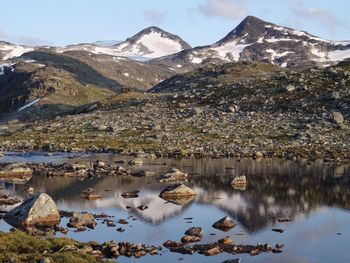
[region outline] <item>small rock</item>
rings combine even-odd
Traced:
[[[283,233],[284,231],[285,230],[278,228],[274,228],[276,229],[272,229],[272,231],[280,233]]]
[[[220,244],[227,245],[232,245],[233,243],[232,239],[229,238],[229,237],[225,237],[223,238],[218,240],[219,245]]]
[[[160,197],[165,199],[168,198],[179,198],[189,196],[194,196],[197,194],[192,189],[182,184],[175,184],[167,187],[160,193]]]
[[[232,219],[230,217],[226,216],[221,219],[213,224],[212,226],[220,230],[227,231],[236,226],[236,225]]]
[[[144,163],[143,159],[139,158],[135,158],[135,159],[129,161],[129,165],[142,165]]]
[[[333,122],[339,125],[344,123],[344,119],[343,115],[339,112],[332,112],[332,118]]]
[[[195,236],[201,238],[202,238],[204,233],[202,228],[200,227],[193,227],[189,228],[189,229],[185,231],[185,235],[190,236]]]
[[[200,237],[196,236],[191,236],[187,235],[185,237],[184,235],[181,239],[181,242],[184,243],[193,243],[198,242],[202,239]]]

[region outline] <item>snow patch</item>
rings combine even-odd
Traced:
[[[1,47],[0,46],[0,51],[4,51],[5,55],[3,58],[3,60],[6,60],[11,58],[18,57],[27,52],[33,51],[35,49],[33,48],[21,46],[11,45],[6,45]]]
[[[11,68],[9,69],[13,72],[14,70],[13,65],[14,67],[15,63],[6,63],[4,64],[0,64],[0,76],[4,75],[5,73],[5,68]]]
[[[41,100],[40,99],[39,97],[38,99],[36,99],[23,106],[19,109],[18,110],[17,112],[23,111],[23,110],[32,106]]]
[[[238,61],[240,57],[240,53],[247,47],[251,45],[252,44],[238,44],[237,42],[233,41],[232,42],[221,45],[215,46],[212,49],[218,53],[219,57],[226,60],[231,61],[230,55],[232,57],[234,61]]]

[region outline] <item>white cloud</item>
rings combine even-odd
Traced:
[[[246,16],[247,14],[247,9],[243,2],[240,0],[205,0],[207,1],[203,4],[198,5],[198,10],[203,14],[206,16],[211,17],[220,17],[227,20],[240,20]]]
[[[147,9],[149,10],[144,10],[144,16],[146,21],[157,24],[162,24],[164,22],[165,18],[165,14],[162,12],[155,10]]]

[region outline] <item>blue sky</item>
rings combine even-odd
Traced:
[[[112,0],[25,0],[21,1],[1,1],[0,32],[0,40],[32,45],[43,44],[62,45],[103,40],[123,40],[133,35],[148,26],[155,25],[180,36],[193,46],[211,44],[222,38],[230,31],[247,15],[253,15],[270,22],[303,30],[326,39],[343,40],[350,40],[350,17],[348,13],[350,9],[350,0],[204,0]]]

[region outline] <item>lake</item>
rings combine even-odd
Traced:
[[[195,198],[176,203],[168,202],[159,197],[159,193],[165,188],[166,184],[157,182],[155,177],[138,178],[134,177],[126,177],[74,178],[35,176],[25,185],[16,185],[0,181],[1,191],[25,198],[30,197],[23,189],[30,185],[36,191],[48,193],[55,201],[59,209],[70,211],[84,211],[94,213],[105,213],[113,217],[116,222],[121,218],[129,220],[129,225],[123,225],[127,231],[120,233],[115,230],[119,227],[108,227],[99,220],[96,229],[77,233],[72,230],[66,235],[60,234],[56,236],[67,236],[80,241],[93,241],[103,242],[111,240],[135,242],[158,246],[170,239],[179,241],[189,227],[198,226],[204,228],[204,236],[201,243],[213,242],[229,235],[235,244],[248,244],[267,243],[274,245],[282,242],[285,246],[281,254],[266,253],[255,256],[222,254],[212,257],[207,257],[199,254],[191,255],[183,255],[171,252],[164,248],[161,256],[147,256],[140,259],[122,257],[118,258],[118,262],[179,262],[222,262],[228,259],[242,258],[242,262],[303,262],[307,263],[326,262],[350,262],[350,256],[347,250],[350,242],[350,164],[325,163],[320,161],[310,163],[306,160],[294,161],[271,159],[252,160],[220,159],[146,159],[144,165],[128,167],[134,170],[156,171],[159,175],[175,167],[190,174],[188,185],[198,193]],[[11,153],[0,159],[1,162],[83,162],[101,160],[112,162],[122,159],[128,161],[129,157],[105,154],[73,156],[69,154],[54,154],[50,156],[40,153]],[[227,214],[238,224],[227,233],[213,228],[212,224]],[[231,185],[232,178],[239,175],[246,175],[248,183],[246,189],[234,189]],[[101,194],[102,198],[98,200],[88,200],[81,198],[81,192],[89,187],[94,188],[96,193]],[[120,195],[123,191],[140,190],[138,198],[125,199]],[[9,231],[11,226],[0,220],[0,231]],[[281,217],[291,218],[290,222],[276,222]],[[146,205],[150,208],[143,211],[136,208],[140,205]],[[283,233],[273,232],[273,228],[285,229]],[[63,219],[61,225],[65,227],[68,219]]]

